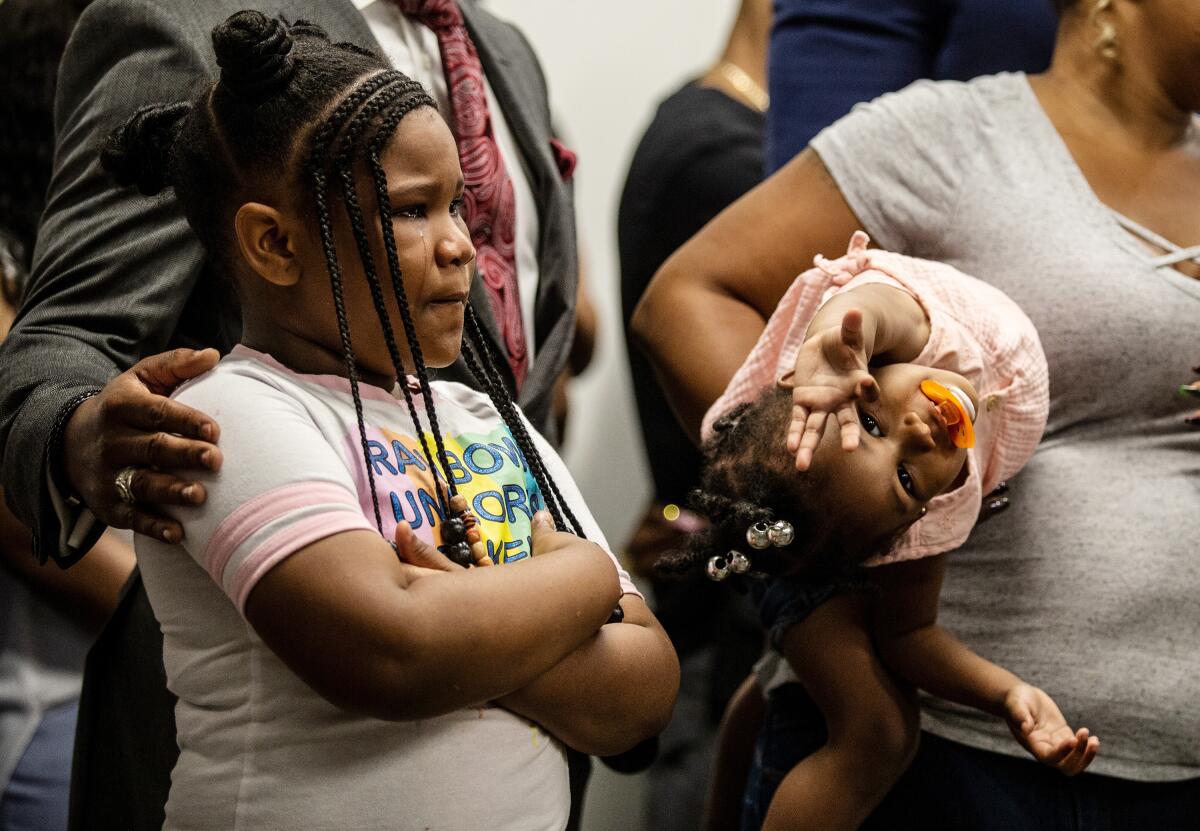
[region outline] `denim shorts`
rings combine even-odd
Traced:
[[[755,748],[743,798],[742,831],[759,831],[775,793],[784,777],[805,758],[819,749],[826,743],[827,735],[823,716],[801,684],[792,682],[775,687],[767,694],[767,704]]]

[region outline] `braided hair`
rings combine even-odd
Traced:
[[[417,82],[385,66],[379,56],[350,44],[330,42],[323,30],[308,22],[287,23],[254,11],[241,11],[212,30],[221,78],[190,101],[144,107],[110,135],[101,162],[121,184],[137,186],[145,195],[173,187],[187,219],[207,249],[217,260],[238,256],[231,234],[236,211],[258,187],[283,181],[310,201],[324,256],[377,527],[384,533],[360,391],[359,373],[343,294],[343,273],[334,236],[334,199],[343,204],[371,297],[406,406],[434,479],[439,520],[450,518],[449,500],[457,495],[457,486],[445,446],[426,367],[405,289],[392,224],[386,172],[381,159],[402,119],[411,111],[437,105]],[[583,529],[552,479],[497,366],[493,347],[467,304],[463,360],[501,416],[558,527],[583,537]],[[382,235],[390,292],[400,312],[403,334],[433,443],[431,447],[400,350],[371,243],[376,230]],[[356,173],[366,164],[380,227],[371,229],[358,192]]]
[[[792,407],[791,392],[773,387],[754,402],[733,409],[714,424],[714,434],[705,445],[700,487],[689,496],[692,507],[711,521],[707,529],[690,535],[686,549],[666,554],[656,564],[655,571],[664,577],[698,577],[710,559],[739,551],[749,556],[754,572],[851,582],[858,565],[869,556],[887,550],[893,540],[865,540],[852,523],[842,521],[839,506],[833,503],[824,475],[816,467],[801,475],[793,467],[793,457],[783,449]],[[769,523],[785,519],[794,529],[794,540],[786,547],[755,550],[747,545],[747,529],[759,522]]]

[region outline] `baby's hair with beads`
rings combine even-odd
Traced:
[[[664,555],[654,569],[663,577],[694,577],[702,575],[710,558],[726,558],[734,550],[749,556],[752,571],[770,574],[790,574],[818,579],[848,580],[864,558],[887,549],[889,541],[881,543],[862,539],[853,528],[840,521],[837,506],[831,504],[826,481],[818,469],[798,474],[784,444],[792,406],[790,390],[770,388],[753,402],[736,407],[714,422],[713,435],[705,444],[700,487],[692,492],[689,502],[696,511],[709,519],[709,528],[692,534],[685,549]],[[756,549],[747,544],[747,530],[757,523],[770,524],[781,519],[794,527],[794,541],[783,548]]]
[[[213,43],[221,70],[220,79],[190,101],[145,107],[111,134],[101,161],[121,184],[135,185],[147,196],[173,186],[188,221],[220,267],[239,253],[231,234],[233,214],[259,182],[286,181],[310,198],[328,274],[336,320],[355,409],[360,442],[378,530],[383,531],[359,385],[359,376],[343,295],[343,274],[333,233],[333,200],[341,197],[393,367],[432,476],[441,520],[450,518],[448,500],[457,493],[420,345],[402,279],[387,195],[387,175],[380,158],[403,118],[416,109],[437,106],[418,83],[386,67],[377,55],[352,45],[331,43],[321,28],[303,21],[292,24],[250,10],[236,13],[213,30]],[[492,344],[468,304],[463,344],[463,360],[500,414],[559,528],[583,536],[583,530],[552,479],[497,366]],[[429,445],[387,309],[384,287],[371,248],[371,232],[381,232],[391,292],[397,305],[434,446]],[[355,172],[366,164],[380,225],[370,229],[357,189]]]

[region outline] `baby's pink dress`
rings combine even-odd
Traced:
[[[1031,456],[1045,429],[1049,406],[1049,380],[1046,360],[1036,329],[1021,309],[1001,291],[944,264],[866,248],[868,238],[861,230],[852,237],[846,256],[832,261],[817,256],[814,267],[798,276],[784,295],[751,353],[704,418],[701,437],[709,439],[715,419],[739,404],[752,401],[792,368],[809,324],[823,303],[836,293],[876,282],[905,290],[923,306],[930,323],[930,340],[912,363],[954,371],[969,379],[979,393],[975,446],[968,451],[968,475],[962,486],[933,498],[927,515],[912,526],[892,552],[869,560],[867,565],[880,565],[934,555],[960,547],[976,522],[983,495],[1018,472]],[[786,453],[781,435],[779,453]]]

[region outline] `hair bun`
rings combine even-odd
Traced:
[[[238,11],[212,30],[212,40],[218,64],[221,69],[219,84],[239,98],[253,105],[264,101],[285,87],[295,71],[295,62],[292,53],[293,41],[287,25],[277,18],[268,17],[259,11]]]
[[[135,185],[143,195],[156,195],[168,185],[171,150],[185,117],[191,110],[192,104],[185,102],[170,104],[159,104],[142,107],[128,120],[109,135],[100,156],[102,167],[111,174],[119,184],[126,186]]]

